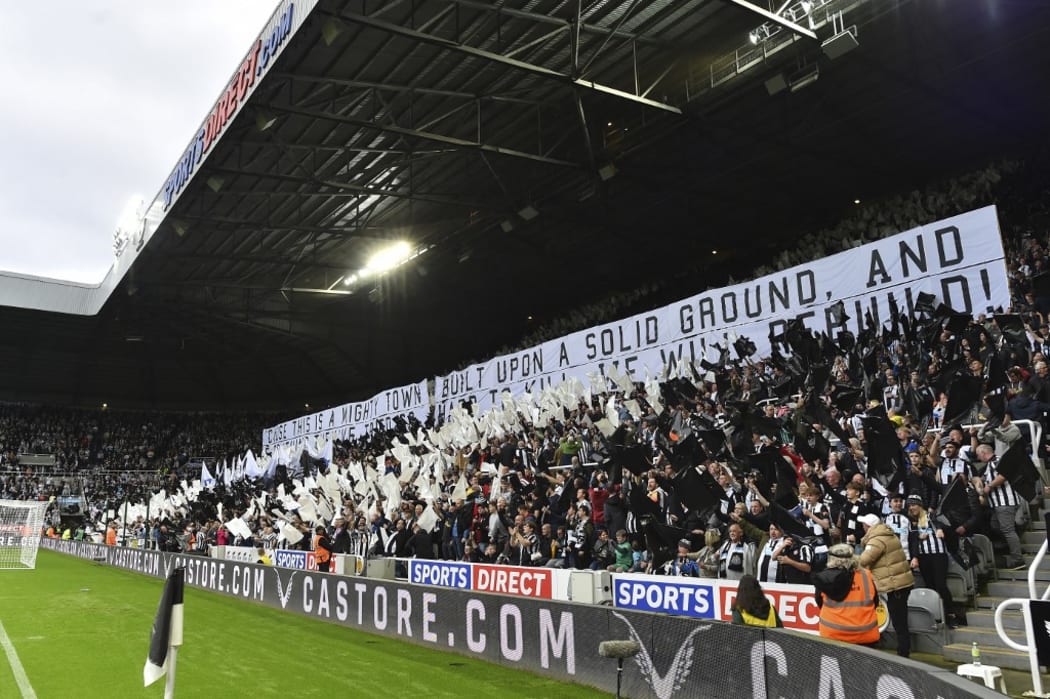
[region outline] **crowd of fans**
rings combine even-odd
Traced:
[[[332,465],[304,457],[264,481],[217,484],[175,514],[121,521],[120,507],[200,476],[200,455],[214,461],[243,452],[277,416],[162,415],[52,409],[21,405],[0,406],[0,439],[6,471],[0,472],[0,498],[46,498],[84,494],[87,510],[84,530],[56,522],[55,536],[104,536],[107,529],[167,550],[206,550],[207,545],[240,544],[263,548],[330,546],[334,552],[739,579],[752,575],[759,582],[809,583],[827,564],[830,548],[845,543],[859,553],[876,534],[895,536],[922,584],[939,590],[954,623],[966,623],[944,582],[950,565],[972,566],[974,534],[988,535],[999,544],[1004,567],[1025,565],[1019,534],[1028,507],[1000,470],[1000,461],[1015,443],[1044,456],[1044,448],[1013,422],[1022,418],[1044,426],[1050,406],[1050,285],[1042,285],[1050,260],[1045,234],[1050,193],[1041,169],[1026,163],[993,166],[954,181],[939,190],[890,200],[884,210],[864,209],[839,227],[802,241],[797,250],[774,262],[783,267],[828,252],[1001,199],[1003,224],[1014,298],[1011,315],[965,319],[932,305],[882,327],[832,341],[797,329],[776,345],[802,362],[790,365],[779,352],[764,358],[749,356],[745,346],[710,367],[660,385],[615,385],[570,407],[541,429],[521,416],[525,428],[459,449],[443,449],[442,496],[429,498],[410,480],[403,484],[397,508],[347,492],[340,503],[318,488],[313,493],[334,515],[322,531],[273,499],[280,485],[290,490],[317,470],[345,472],[351,463],[380,465],[380,475],[404,473],[391,448],[398,436],[421,426],[413,417],[356,441],[337,441]],[[62,476],[20,466],[17,453],[55,453]],[[251,535],[231,531],[223,524],[238,516],[246,522]],[[954,385],[974,387],[964,399],[948,400]],[[614,433],[600,427],[612,416],[620,426]],[[417,456],[438,449],[417,444]],[[580,324],[598,322],[582,313]]]

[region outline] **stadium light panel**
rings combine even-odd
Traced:
[[[144,209],[144,198],[137,194],[130,196],[126,202],[119,216],[117,223],[117,230],[125,233],[129,235],[136,230],[143,217],[142,213]]]
[[[367,272],[371,274],[381,274],[395,268],[407,260],[412,256],[412,247],[408,242],[400,241],[386,248],[380,250],[371,256],[362,272]]]

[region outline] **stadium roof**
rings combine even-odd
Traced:
[[[0,398],[84,404],[284,408],[346,402],[485,358],[543,321],[614,291],[696,270],[715,287],[765,261],[787,238],[841,218],[856,198],[873,199],[1043,144],[1048,117],[1050,5],[1022,0],[957,3],[830,0],[785,3],[779,16],[741,0],[606,0],[593,2],[433,0],[427,2],[312,0],[281,5],[210,117],[212,132],[188,145],[189,161],[173,171],[100,288],[9,275],[0,275],[0,363],[5,369]],[[408,239],[420,256],[383,277],[344,283],[384,242]],[[832,60],[823,41],[852,26],[860,46]]]

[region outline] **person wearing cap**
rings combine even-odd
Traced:
[[[677,544],[677,551],[675,556],[665,564],[664,568],[665,574],[669,575],[691,577],[699,577],[700,574],[699,567],[696,562],[690,554],[691,548],[691,542],[687,539],[680,539]]]
[[[942,447],[941,458],[947,456],[943,450],[943,446],[948,443],[955,443],[957,446],[956,455],[965,461],[971,462],[975,459],[974,450],[979,442],[976,428],[969,430],[964,429],[960,424],[954,424],[948,427],[947,439],[942,439],[941,442]]]
[[[914,584],[914,578],[902,545],[900,535],[873,513],[862,516],[860,521],[865,530],[865,534],[861,541],[863,548],[858,561],[862,567],[871,571],[878,593],[886,595],[888,612],[897,635],[897,654],[902,657],[910,657],[910,635],[908,625],[907,601]],[[900,494],[891,499],[899,509]]]
[[[968,480],[972,476],[968,463],[958,456],[960,445],[953,441],[944,444],[942,461],[938,469],[938,481],[940,485],[946,487],[955,479],[961,479]]]
[[[870,645],[879,642],[880,634],[876,610],[879,600],[872,573],[859,565],[859,561],[851,545],[842,543],[831,546],[827,568],[813,576],[814,596],[820,612],[818,629],[820,636],[846,642]]]

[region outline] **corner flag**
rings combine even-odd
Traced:
[[[144,686],[148,686],[169,672],[168,686],[173,692],[176,648],[182,645],[183,635],[183,614],[184,568],[173,569],[167,579],[152,627],[148,657],[143,670]],[[166,691],[166,697],[171,695]]]

